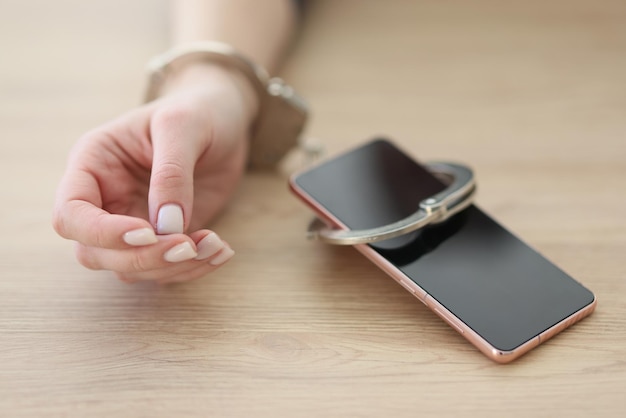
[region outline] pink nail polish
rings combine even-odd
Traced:
[[[194,250],[189,242],[184,242],[171,248],[164,254],[164,258],[166,261],[174,263],[189,260],[195,258],[197,255],[196,251]]]
[[[180,205],[172,203],[161,206],[159,210],[157,218],[157,233],[162,235],[164,234],[183,233],[184,227],[183,211]]]
[[[208,258],[217,253],[224,248],[224,244],[217,234],[211,232],[205,237],[197,244],[198,252],[197,260],[203,260]]]
[[[127,232],[123,235],[123,239],[127,244],[135,246],[143,246],[153,244],[159,242],[154,232],[151,228],[139,228],[141,229],[132,230]]]
[[[235,253],[231,248],[227,247],[226,247],[215,257],[209,261],[210,264],[216,266],[220,265],[224,263],[230,259]]]

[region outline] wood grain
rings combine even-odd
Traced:
[[[0,416],[294,416],[622,416],[626,386],[626,82],[626,3],[620,0],[530,1],[314,1],[283,73],[308,99],[315,113],[307,131],[332,154],[378,134],[390,136],[419,159],[458,159],[475,167],[480,185],[477,204],[596,293],[600,304],[595,314],[506,367],[491,362],[352,248],[332,248],[303,239],[311,213],[287,191],[286,178],[292,166],[278,173],[249,173],[230,208],[213,226],[238,252],[230,264],[201,281],[179,286],[124,285],[107,272],[86,271],[74,260],[71,244],[55,236],[50,225],[51,206],[68,150],[81,133],[137,104],[142,92],[144,62],[167,45],[167,7],[165,1],[14,1],[3,1],[0,16],[0,177],[0,227],[4,234],[0,246]]]

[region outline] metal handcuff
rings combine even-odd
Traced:
[[[308,238],[319,240],[329,244],[344,245],[368,244],[390,239],[404,235],[417,230],[431,224],[441,223],[471,205],[476,189],[476,184],[473,172],[469,167],[455,163],[443,162],[432,162],[424,165],[434,176],[446,178],[450,181],[446,189],[421,201],[418,210],[410,216],[396,222],[375,228],[355,230],[342,230],[330,227],[318,218],[314,219],[309,226],[308,233]]]
[[[247,79],[256,92],[260,103],[260,109],[252,128],[248,164],[250,168],[274,168],[288,152],[299,144],[298,139],[308,117],[308,107],[305,101],[288,85],[280,78],[270,76],[266,70],[228,44],[214,41],[201,41],[178,46],[155,57],[148,63],[149,80],[145,95],[145,102],[157,99],[169,76],[191,64],[200,63],[212,63],[232,69]]]

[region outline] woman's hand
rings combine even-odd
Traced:
[[[203,228],[228,202],[245,170],[250,126],[255,117],[258,105],[255,93],[247,81],[235,73],[218,66],[198,65],[189,68],[169,82],[164,96],[84,135],[74,147],[58,191],[53,220],[55,230],[63,237],[77,241],[76,255],[79,261],[88,268],[112,270],[124,281],[154,280],[161,282],[185,281],[200,277],[224,263],[234,254],[231,248],[214,233]]]

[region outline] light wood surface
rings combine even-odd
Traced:
[[[107,272],[87,271],[75,261],[71,244],[56,236],[50,226],[51,205],[68,150],[81,133],[137,104],[141,95],[146,59],[167,47],[167,7],[164,1],[3,0],[0,4],[0,219],[0,416],[236,416],[552,416],[623,416],[626,402],[626,3],[622,0],[496,1],[313,1],[297,47],[285,65],[283,74],[308,99],[315,113],[307,133],[322,142],[330,155],[378,134],[388,135],[419,158],[461,160],[475,167],[480,185],[478,205],[596,293],[600,303],[595,314],[508,366],[493,364],[431,312],[351,248],[333,248],[304,240],[310,212],[286,190],[286,172],[248,175],[229,211],[212,226],[231,243],[237,254],[227,266],[203,280],[181,286],[124,285]]]

